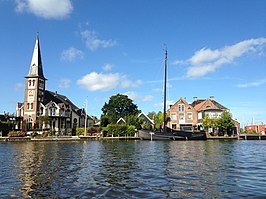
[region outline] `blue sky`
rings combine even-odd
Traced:
[[[266,1],[258,0],[236,0],[232,1],[216,0],[169,0],[163,1],[155,0],[151,1],[147,0],[71,0],[0,0],[0,64],[1,68],[0,89],[0,113],[6,112],[15,113],[16,102],[23,102],[25,85],[25,77],[28,73],[37,31],[40,32],[40,40],[44,74],[47,79],[46,88],[52,91],[56,91],[69,97],[77,106],[82,107],[88,96],[88,113],[100,117],[103,103],[108,101],[109,97],[118,93],[127,94],[138,106],[145,113],[162,110],[162,88],[164,57],[165,44],[168,50],[168,80],[167,99],[168,103],[175,103],[181,96],[191,103],[194,96],[203,99],[214,96],[216,101],[229,108],[234,118],[241,122],[242,126],[251,123],[253,116],[256,123],[266,122],[266,108],[265,104],[266,92]]]

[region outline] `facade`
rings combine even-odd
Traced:
[[[198,117],[197,112],[192,105],[188,104],[183,98],[180,98],[175,104],[171,105],[170,104],[170,109],[168,109],[167,113],[170,117],[170,121],[167,123],[167,127],[168,127],[175,130],[191,128],[196,126],[198,121]]]
[[[40,47],[39,40],[39,36],[37,35],[32,57],[31,63],[28,75],[26,77],[26,82],[24,98],[24,103],[17,103],[16,112],[17,117],[21,118],[17,126],[18,129],[46,128],[56,132],[60,131],[64,131],[70,128],[74,130],[78,127],[84,127],[85,123],[85,118],[87,118],[87,126],[93,125],[94,122],[92,117],[86,117],[85,109],[80,109],[65,96],[58,93],[46,90],[46,82],[47,80],[44,75],[43,70]],[[41,116],[48,116],[50,119],[50,123],[45,125],[45,123],[37,125],[37,119]]]
[[[248,133],[252,131],[253,132],[260,133],[261,135],[265,135],[265,125],[263,124],[259,124],[261,125],[251,125],[245,126],[245,131]]]
[[[201,130],[202,128],[202,122],[203,118],[207,115],[209,115],[210,119],[219,118],[223,112],[224,111],[228,110],[228,109],[216,101],[215,100],[213,96],[209,97],[211,98],[203,99],[199,99],[196,97],[194,97],[194,101],[190,104],[185,100],[181,98],[167,110],[167,114],[171,117],[167,124],[167,127],[176,130],[190,130],[194,129]],[[239,130],[240,126],[238,122],[235,122],[236,126],[236,131],[239,132]],[[213,131],[213,129],[210,130]]]

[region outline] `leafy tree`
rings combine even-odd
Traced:
[[[152,111],[154,112],[150,112],[146,115],[152,120],[154,120],[156,116],[156,112]]]
[[[134,102],[130,99],[129,99],[127,95],[117,94],[118,95],[111,96],[108,103],[105,103],[103,107],[102,108],[102,113],[103,111],[102,117],[105,116],[106,116],[109,118],[110,122],[111,123],[115,124],[120,117],[126,118],[132,115],[135,116],[140,112],[138,109],[137,105],[133,103]]]
[[[100,125],[103,127],[107,127],[107,125],[111,123],[108,117],[109,116],[102,116],[100,120]]]
[[[234,122],[231,115],[228,111],[224,111],[221,115],[222,116],[218,119],[217,124],[217,126],[224,132],[226,132],[233,127],[234,127]]]
[[[164,116],[163,112],[159,111],[156,115],[154,119],[155,127],[155,129],[159,130],[163,128],[162,127],[164,122]],[[169,121],[170,117],[169,115],[166,115],[166,123]]]
[[[37,119],[37,123],[41,126],[39,127],[43,127],[42,123],[43,124],[45,125],[45,126],[50,123],[51,120],[49,116],[39,116]]]

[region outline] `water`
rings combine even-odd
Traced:
[[[0,198],[122,198],[239,198],[266,198],[266,154],[266,141],[152,141],[87,141],[82,142],[40,142],[0,143]]]

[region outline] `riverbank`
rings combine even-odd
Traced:
[[[44,138],[39,138],[33,137],[35,138],[29,137],[0,137],[0,142],[32,142],[49,141],[78,141],[91,140],[89,141],[96,140],[140,140],[140,138],[138,137],[107,137],[89,136],[49,136]]]
[[[0,137],[0,142],[32,142],[51,141],[82,141],[87,140],[91,141],[106,140],[140,140],[140,137],[128,137],[130,136],[122,137],[108,137],[90,136],[50,136],[43,138],[33,137],[35,138],[29,137]],[[207,136],[207,140],[266,140],[266,135],[243,134],[242,134],[239,136],[228,137],[216,136]]]

